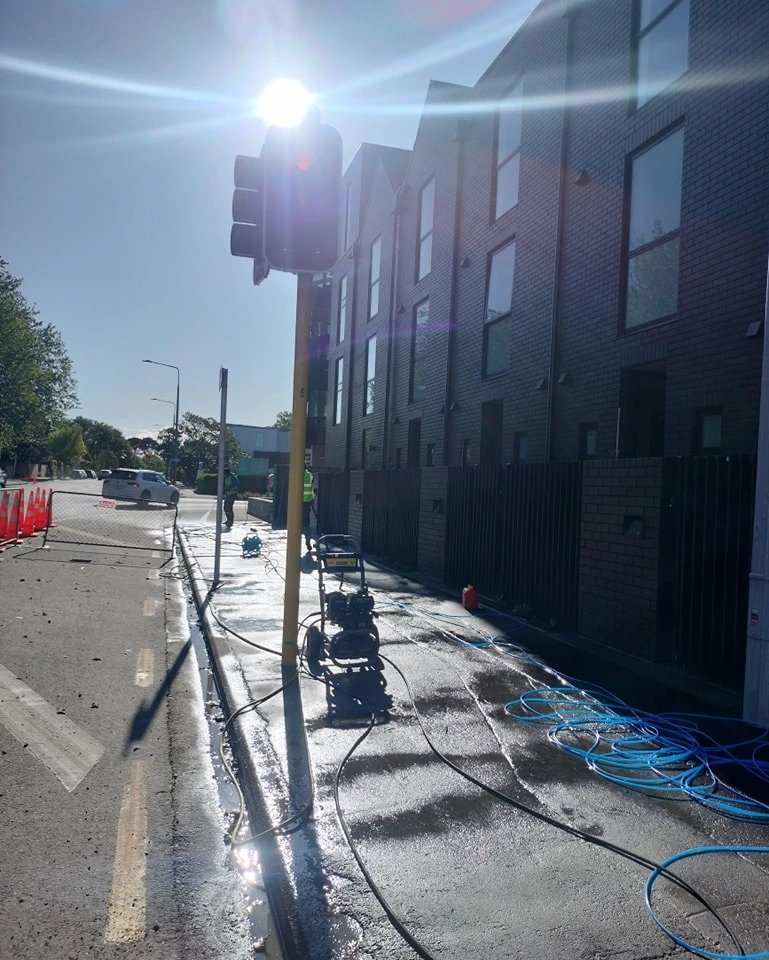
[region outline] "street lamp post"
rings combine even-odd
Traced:
[[[178,462],[179,444],[179,402],[180,372],[178,366],[173,365],[152,360],[143,360],[142,362],[155,365],[159,365],[176,370],[177,379],[174,423],[173,468],[170,478],[172,482],[176,482]]]
[[[162,402],[166,404],[172,405],[174,408],[174,419],[173,421],[174,425],[178,423],[178,411],[175,402],[173,401],[160,398],[154,398],[153,396],[152,400],[156,402]],[[171,471],[169,462],[169,478],[170,480]]]

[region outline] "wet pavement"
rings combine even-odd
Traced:
[[[365,717],[345,720],[330,710],[324,678],[282,670],[280,656],[286,536],[258,522],[240,522],[223,535],[222,584],[210,594],[215,527],[204,519],[181,517],[181,537],[227,712],[254,704],[231,725],[238,776],[249,803],[251,831],[265,835],[255,844],[286,958],[463,958],[655,958],[688,952],[657,926],[643,902],[649,869],[638,857],[657,863],[686,849],[716,846],[768,846],[769,826],[760,817],[738,822],[680,792],[648,794],[609,782],[592,771],[583,758],[558,747],[548,736],[548,724],[523,722],[505,712],[505,706],[534,688],[564,685],[558,672],[602,685],[640,709],[702,709],[698,701],[631,676],[623,668],[593,660],[514,619],[467,614],[459,603],[384,569],[369,569],[369,585],[375,598],[389,708],[372,723]],[[769,954],[769,853],[740,851],[703,855],[678,862],[673,869],[726,921],[739,946],[692,892],[661,878],[653,887],[652,905],[674,936],[716,956]],[[301,580],[300,617],[310,622],[319,605],[317,575],[306,571]],[[254,529],[264,542],[261,557],[243,557],[240,541]],[[756,732],[729,722],[729,738],[755,736]],[[728,724],[712,719],[707,728],[713,736]]]

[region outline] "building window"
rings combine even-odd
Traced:
[[[257,432],[255,436],[255,450],[264,450],[265,437],[263,432]]]
[[[426,466],[430,467],[434,465],[434,459],[435,443],[428,443],[426,449]]]
[[[427,328],[429,320],[429,299],[423,301],[415,307],[412,329],[412,339],[410,385],[409,401],[421,401],[425,395],[425,371],[427,340]]]
[[[349,248],[351,242],[352,236],[352,184],[348,182],[346,193],[346,200],[344,226],[344,235],[343,252]]]
[[[721,452],[722,442],[722,408],[711,407],[694,410],[694,447],[695,453],[706,454],[716,454]]]
[[[417,281],[422,279],[431,272],[434,208],[435,181],[432,177],[420,192],[419,213],[419,233],[418,248]]]
[[[639,107],[651,99],[668,86],[688,69],[689,24],[690,0],[640,0],[637,6],[638,26],[637,32],[636,63],[637,89],[636,100]]]
[[[337,425],[341,423],[342,414],[343,392],[343,381],[344,359],[345,358],[341,357],[336,360],[335,369],[335,388],[334,399],[333,424]]]
[[[670,318],[677,312],[679,265],[680,219],[684,132],[682,127],[640,153],[632,159],[626,284],[625,328],[629,329],[655,321]]]
[[[421,434],[421,418],[410,419],[408,426],[407,451],[407,468],[412,469],[418,468],[420,464]]]
[[[461,448],[461,464],[464,466],[471,465],[472,460],[471,453],[471,440],[467,438],[462,441]]]
[[[579,455],[580,459],[585,459],[596,458],[598,455],[598,428],[597,423],[582,423],[579,428]]]
[[[381,266],[381,236],[371,244],[370,265],[369,315],[369,320],[377,314],[379,307],[380,270]]]
[[[518,203],[520,168],[520,156],[523,100],[523,85],[521,81],[510,93],[498,115],[497,122],[495,160],[495,220],[500,217]]]
[[[364,416],[373,413],[374,409],[375,376],[376,368],[376,335],[366,340],[366,353],[364,395]]]
[[[347,306],[347,277],[346,275],[340,279],[339,290],[338,323],[337,330],[337,343],[343,342],[346,330]]]
[[[490,261],[483,338],[483,377],[489,377],[507,370],[509,365],[511,317],[515,259],[515,242],[511,242],[493,253]]]
[[[524,431],[514,433],[514,440],[513,458],[515,462],[524,462],[528,460],[528,432]]]

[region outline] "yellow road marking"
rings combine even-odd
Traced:
[[[104,938],[104,943],[125,943],[144,939],[146,916],[146,845],[147,823],[146,788],[142,760],[136,760],[133,765],[129,784],[125,788],[120,811],[109,908]]]
[[[144,602],[143,608],[143,612],[145,616],[154,616],[156,611],[156,600],[152,597],[147,597]]]
[[[135,685],[141,687],[151,687],[154,681],[154,652],[149,648],[144,648],[139,651],[137,658],[137,666],[135,680]]]

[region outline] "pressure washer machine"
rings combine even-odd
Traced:
[[[383,675],[383,662],[379,656],[380,638],[375,622],[374,599],[368,589],[363,556],[357,541],[351,535],[324,535],[317,540],[314,551],[317,564],[320,605],[320,622],[307,629],[305,655],[308,667],[316,675],[322,674],[326,682],[328,707],[331,715],[364,715],[385,712],[391,705],[391,699],[385,695],[386,682]],[[337,589],[328,590],[329,577],[335,577]]]

